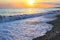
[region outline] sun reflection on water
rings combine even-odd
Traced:
[[[45,10],[38,9],[30,8],[28,9],[22,10],[20,11],[24,14],[32,14],[41,13],[45,11]]]

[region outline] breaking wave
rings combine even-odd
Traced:
[[[54,11],[48,12],[45,14],[39,14],[27,15],[23,15],[9,16],[0,16],[0,40],[32,40],[34,38],[45,35],[46,32],[51,30],[53,26],[53,25],[47,23],[47,22],[52,21],[56,19],[56,15],[59,15],[60,13],[59,9],[58,11]]]

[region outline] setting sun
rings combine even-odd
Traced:
[[[32,4],[33,6],[34,0],[28,0],[28,2],[31,6]]]

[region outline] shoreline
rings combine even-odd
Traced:
[[[57,19],[53,21],[48,22],[48,24],[52,24],[54,26],[51,31],[47,32],[46,35],[39,37],[32,39],[33,40],[60,40],[60,15],[55,16],[57,17]]]

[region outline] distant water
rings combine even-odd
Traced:
[[[20,9],[16,8],[14,9],[12,8],[0,8],[0,15],[7,15],[5,16],[12,15],[19,15],[28,14],[32,14],[45,12],[56,10],[60,10],[60,8],[18,8]]]
[[[54,14],[50,14],[52,15],[44,15],[37,17],[32,18],[32,17],[27,19],[19,20],[8,22],[0,23],[0,40],[32,40],[34,38],[45,35],[46,32],[51,30],[53,26],[53,25],[47,23],[47,22],[55,20],[56,18]],[[5,8],[7,9],[0,9],[0,15],[5,15],[6,16],[13,15],[11,16],[16,15],[18,15],[31,14],[46,13],[49,11],[57,10],[60,10],[59,8],[55,8],[43,9],[38,8],[36,9],[31,9],[33,8],[28,9],[22,8],[24,9],[9,9]],[[49,13],[50,13],[51,12],[49,12]],[[58,12],[57,13],[58,15]],[[1,20],[0,19],[0,21],[1,21]]]

